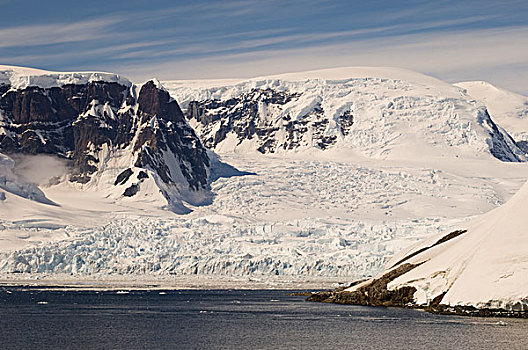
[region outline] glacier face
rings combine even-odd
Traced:
[[[51,243],[35,248],[28,248],[1,255],[0,273],[24,273],[39,274],[61,273],[82,275],[120,275],[124,274],[147,275],[217,275],[240,276],[306,276],[341,277],[347,280],[371,275],[381,269],[386,259],[404,242],[408,244],[415,241],[407,235],[422,235],[429,231],[435,232],[446,228],[435,221],[377,223],[315,219],[303,219],[290,221],[247,224],[241,223],[235,219],[219,215],[212,215],[197,219],[151,219],[147,218],[114,220],[102,227],[89,232],[76,232],[75,228],[67,228],[68,234],[75,238]],[[0,222],[5,227],[10,224]]]

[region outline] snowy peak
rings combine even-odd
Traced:
[[[195,128],[206,146],[220,152],[257,152],[266,153],[301,152],[336,148],[349,149],[364,156],[376,158],[410,159],[419,157],[438,158],[484,158],[493,156],[506,161],[524,161],[524,154],[506,132],[498,126],[485,110],[485,104],[475,100],[458,88],[434,78],[406,70],[385,68],[343,68],[258,78],[242,81],[199,81],[189,82],[177,81],[164,83],[173,97],[180,101],[190,122]]]
[[[481,101],[486,107],[494,121],[504,128],[517,142],[525,152],[528,152],[528,97],[524,96],[496,87],[489,83],[482,81],[471,81],[467,82],[460,82],[453,85],[465,90],[463,91],[476,100]]]
[[[34,155],[41,154],[55,155],[70,162],[69,181],[83,188],[104,192],[116,199],[135,196],[140,192],[147,196],[154,197],[167,202],[167,206],[177,212],[188,212],[181,200],[197,205],[208,200],[208,185],[209,159],[206,151],[192,129],[187,123],[176,101],[172,99],[166,91],[158,88],[156,82],[150,81],[142,85],[141,89],[113,75],[115,79],[97,74],[72,73],[73,80],[61,80],[63,76],[42,73],[34,76],[47,78],[54,76],[60,84],[22,85],[0,85],[0,152],[8,154]]]

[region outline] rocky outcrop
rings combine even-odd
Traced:
[[[337,142],[337,135],[326,135],[326,130],[330,121],[319,103],[311,107],[307,106],[306,111],[294,117],[288,113],[281,113],[289,103],[298,99],[302,94],[270,89],[260,89],[256,88],[237,97],[226,100],[218,100],[212,99],[201,101],[190,101],[187,110],[187,119],[197,121],[199,125],[199,134],[206,147],[213,149],[227,138],[231,134],[235,135],[238,145],[247,140],[253,140],[256,144],[256,149],[261,153],[274,153],[280,150],[294,150],[304,146],[325,149]],[[350,111],[346,111],[339,117],[337,121],[341,135],[345,137],[353,123],[353,117]],[[280,118],[273,118],[278,114],[282,114]]]
[[[202,145],[194,131],[187,123],[181,110],[176,101],[171,98],[168,92],[155,86],[154,82],[150,81],[143,85],[139,93],[139,117],[142,124],[148,123],[149,127],[142,128],[139,132],[134,147],[135,151],[141,150],[135,165],[141,168],[149,167],[155,169],[164,182],[169,183],[180,174],[174,174],[166,163],[166,153],[178,155],[179,171],[192,190],[198,190],[207,187],[209,160],[206,149]]]
[[[140,89],[135,85],[102,80],[90,81],[80,84],[63,84],[59,86],[27,86],[20,88],[8,85],[0,85],[0,152],[7,154],[52,154],[68,160],[71,166],[69,181],[81,184],[89,183],[109,158],[118,156],[129,159],[128,164],[113,182],[114,186],[127,185],[125,196],[133,196],[139,189],[142,180],[148,178],[147,171],[152,171],[160,180],[160,191],[167,197],[176,192],[194,192],[208,189],[208,171],[210,163],[207,152],[193,130],[187,123],[179,106],[157,82],[150,81],[142,85]],[[141,178],[132,179],[132,174],[138,172]]]
[[[444,293],[435,298],[427,305],[417,305],[414,299],[414,295],[417,290],[411,286],[405,286],[392,290],[387,288],[388,284],[397,278],[414,269],[417,265],[407,263],[401,265],[378,278],[367,281],[357,281],[347,286],[325,291],[312,293],[308,297],[306,301],[316,302],[346,304],[369,306],[398,307],[421,309],[433,313],[448,315],[473,316],[480,317],[497,317],[528,318],[528,313],[520,303],[517,309],[513,308],[508,310],[500,308],[494,308],[490,307],[480,308],[462,305],[451,306],[440,303],[445,295]],[[348,290],[357,285],[360,287],[352,291]]]
[[[525,152],[522,148],[522,144],[517,144],[509,134],[501,129],[497,124],[493,122],[486,108],[479,111],[477,118],[478,123],[488,131],[490,137],[488,142],[491,154],[498,159],[502,161],[513,162],[520,162],[526,160]]]
[[[404,264],[376,279],[372,280],[353,291],[349,291],[341,289],[317,293],[310,296],[307,301],[327,302],[332,303],[361,305],[368,306],[400,306],[402,307],[412,305],[413,301],[413,297],[416,289],[412,287],[405,287],[394,290],[390,290],[386,287],[391,281],[415,268],[417,265],[409,264]],[[353,283],[349,288],[355,285]]]

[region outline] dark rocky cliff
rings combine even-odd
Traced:
[[[325,149],[337,142],[337,135],[324,135],[329,121],[320,104],[312,108],[299,118],[293,119],[287,113],[279,120],[273,120],[267,116],[267,109],[282,110],[286,104],[299,98],[301,94],[269,89],[255,89],[238,97],[222,101],[218,100],[190,101],[187,110],[187,118],[196,120],[199,124],[199,134],[206,147],[213,149],[231,134],[236,135],[239,144],[245,140],[256,140],[257,150],[262,153],[276,153],[279,149],[288,150],[293,150],[303,146],[311,146],[321,149]],[[353,123],[353,115],[348,111],[342,114],[338,119],[339,128],[341,135],[346,136]]]
[[[11,154],[53,154],[71,162],[70,182],[89,183],[104,161],[99,154],[102,149],[127,151],[131,152],[135,167],[151,170],[168,186],[178,184],[179,189],[194,191],[207,189],[209,160],[206,150],[192,129],[187,123],[177,102],[170,97],[168,93],[151,80],[138,89],[133,85],[127,86],[114,82],[92,81],[85,84],[67,84],[62,86],[45,88],[34,86],[17,89],[7,85],[0,85],[0,153]],[[172,166],[166,162],[168,158],[173,159]]]

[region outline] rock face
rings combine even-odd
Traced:
[[[274,114],[284,109],[284,106],[299,99],[302,94],[274,90],[270,88],[262,89],[256,88],[237,97],[226,100],[217,100],[191,101],[188,106],[187,117],[200,123],[201,136],[206,147],[213,149],[225,140],[231,134],[235,135],[237,145],[246,140],[255,140],[258,153],[274,153],[278,150],[294,150],[302,146],[313,146],[323,150],[337,142],[337,135],[326,135],[325,130],[330,122],[319,102],[309,108],[301,115],[293,119],[290,114],[285,114],[279,119],[269,117],[270,114]],[[345,111],[338,117],[339,129],[342,136],[346,136],[353,123],[353,117],[350,111]]]
[[[17,87],[5,81],[0,86],[0,154],[47,154],[56,155],[70,162],[72,170],[68,181],[82,185],[98,181],[98,175],[111,159],[122,168],[118,177],[112,180],[112,185],[127,187],[122,195],[131,196],[138,192],[141,182],[148,178],[146,170],[151,171],[160,190],[170,203],[174,196],[186,196],[199,201],[193,193],[208,191],[209,158],[206,150],[192,129],[187,123],[179,106],[157,82],[149,81],[139,88],[131,83],[106,79],[83,81],[79,83],[53,84],[49,86],[29,86]]]

